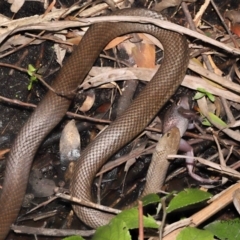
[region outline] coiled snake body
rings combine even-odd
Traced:
[[[142,32],[150,34],[156,37],[162,44],[164,48],[164,60],[159,70],[151,81],[133,102],[131,106],[84,150],[73,177],[70,190],[72,195],[87,200],[91,200],[91,196],[90,191],[92,182],[96,172],[107,159],[141,132],[175,91],[180,84],[184,76],[188,63],[188,45],[186,39],[179,34],[159,28],[150,24],[127,23],[122,22],[120,23],[101,23],[91,26],[85,35],[77,48],[69,58],[64,66],[59,73],[52,86],[58,93],[62,93],[62,96],[57,95],[49,91],[21,130],[12,147],[7,162],[2,194],[0,200],[0,239],[4,239],[9,231],[11,224],[15,221],[22,203],[26,189],[30,168],[35,154],[42,141],[46,136],[58,123],[63,117],[71,103],[70,99],[63,96],[74,91],[83,80],[88,73],[99,54],[109,41],[118,36],[125,34],[136,32]],[[108,222],[112,216],[95,210],[80,206],[74,206],[75,213],[88,225],[95,228]],[[141,16],[159,18],[158,14],[149,10],[139,9],[126,9],[114,13],[114,15]]]

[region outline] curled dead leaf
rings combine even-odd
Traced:
[[[26,0],[8,0],[8,3],[12,4],[10,10],[15,13],[17,13],[21,7],[22,7],[25,1]]]
[[[235,23],[233,26],[232,24],[231,31],[239,37],[240,37],[240,24],[239,23]]]
[[[226,11],[224,15],[225,18],[229,19],[232,23],[232,24],[239,23],[240,23],[240,11],[236,11],[232,10],[230,11]]]
[[[161,12],[163,10],[167,8],[172,7],[179,6],[181,4],[182,0],[164,0],[159,3],[155,5],[154,10],[157,11]]]
[[[68,166],[69,161],[73,161],[77,160],[80,156],[80,136],[74,120],[71,120],[64,128],[61,135],[59,147],[60,153],[60,157],[61,163],[63,166],[63,168],[66,168],[67,164]]]
[[[93,105],[95,101],[95,93],[93,91],[89,91],[85,100],[81,107],[78,108],[80,111],[85,112],[89,111]]]

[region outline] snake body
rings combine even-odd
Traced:
[[[29,174],[33,158],[39,146],[48,133],[58,124],[65,114],[71,102],[70,98],[65,96],[73,92],[86,76],[99,54],[111,39],[121,35],[136,32],[142,32],[150,34],[159,39],[164,48],[164,59],[161,67],[151,81],[139,95],[127,111],[116,120],[83,151],[81,158],[77,165],[73,178],[70,189],[73,196],[92,201],[90,191],[92,182],[96,172],[107,159],[141,132],[175,91],[180,84],[184,76],[188,63],[188,45],[186,39],[181,35],[149,24],[127,23],[120,23],[101,23],[91,26],[76,49],[66,62],[64,66],[60,71],[52,86],[61,95],[57,95],[51,91],[48,92],[21,130],[14,142],[7,160],[3,190],[0,199],[0,239],[4,239],[8,233],[11,225],[15,221],[22,203],[26,189]],[[112,216],[95,210],[80,206],[74,206],[75,213],[88,225],[95,228],[108,222]],[[149,10],[139,9],[127,9],[114,12],[114,15],[139,16],[143,16],[155,18],[159,18],[158,14]]]

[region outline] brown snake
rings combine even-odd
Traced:
[[[59,73],[52,86],[56,91],[64,96],[76,90],[77,86],[82,82],[94,63],[99,54],[107,44],[111,40],[121,35],[136,32],[142,32],[150,34],[156,37],[162,44],[164,48],[164,59],[160,68],[151,81],[139,95],[127,110],[102,133],[84,150],[78,163],[72,181],[70,190],[72,195],[87,200],[92,201],[90,191],[92,182],[96,172],[106,161],[111,156],[118,150],[129,142],[141,132],[148,124],[164,104],[173,94],[183,79],[189,60],[188,45],[185,37],[177,33],[159,28],[150,24],[128,23],[124,22],[116,23],[106,23],[94,24],[86,33],[78,47],[69,58]],[[8,158],[5,173],[5,178],[2,192],[0,200],[0,239],[4,239],[9,231],[11,224],[15,221],[22,203],[26,189],[29,174],[33,158],[39,146],[48,133],[58,124],[65,114],[71,102],[69,98],[63,97],[49,91],[43,99],[22,129],[15,140]],[[94,228],[107,223],[112,216],[92,209],[80,206],[74,206],[74,210],[83,222]],[[148,10],[140,9],[126,9],[114,13],[113,15],[142,16],[163,19],[156,13]]]

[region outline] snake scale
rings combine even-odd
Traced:
[[[102,133],[84,150],[78,163],[71,184],[70,190],[72,195],[87,200],[92,200],[90,192],[92,182],[96,172],[103,165],[106,160],[140,133],[148,124],[153,118],[159,110],[173,94],[181,82],[185,74],[189,59],[188,46],[185,37],[177,33],[162,29],[150,24],[144,24],[124,22],[116,23],[109,23],[105,22],[92,25],[84,36],[79,45],[66,62],[51,86],[61,95],[49,91],[45,96],[19,133],[12,146],[7,162],[3,187],[0,199],[0,239],[3,240],[8,233],[11,225],[15,221],[20,209],[25,193],[31,165],[36,152],[39,146],[48,133],[55,127],[64,116],[72,100],[63,96],[76,90],[78,85],[83,81],[100,53],[107,44],[113,39],[121,35],[136,32],[142,32],[150,34],[154,36],[162,43],[164,50],[164,59],[159,70],[150,82],[138,96],[127,110]],[[112,215],[81,206],[73,205],[74,209],[79,218],[88,225],[95,228],[108,222]],[[142,9],[125,9],[113,13],[113,15],[138,16],[142,16],[161,19],[163,18],[153,11]]]

